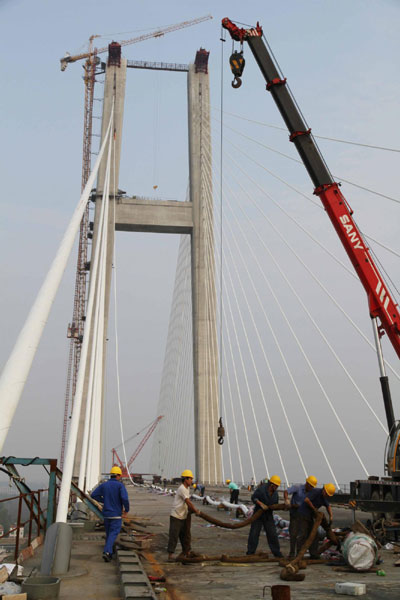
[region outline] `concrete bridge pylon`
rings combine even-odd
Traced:
[[[194,422],[195,436],[195,475],[203,482],[216,483],[222,481],[221,449],[217,442],[217,432],[219,408],[218,359],[213,223],[212,180],[210,163],[211,145],[208,62],[208,52],[201,50],[196,53],[196,60],[188,68],[188,113],[190,198],[189,202],[153,201],[149,203],[135,197],[119,197],[119,170],[121,147],[127,61],[121,58],[109,61],[106,68],[102,123],[102,139],[114,104],[115,156],[112,161],[111,173],[110,203],[106,257],[107,261],[104,303],[103,367],[106,359],[106,346],[114,240],[115,231],[145,231],[159,233],[185,233],[191,236],[192,317],[193,327]],[[98,239],[99,221],[105,170],[105,159],[99,171],[96,193],[92,254]],[[87,369],[74,470],[74,476],[78,477],[82,456],[82,444],[89,373]],[[99,446],[95,461],[95,472],[100,473],[100,458],[102,454]],[[104,404],[104,369],[101,395]],[[89,286],[95,285],[90,277]],[[88,482],[89,488],[94,482]]]

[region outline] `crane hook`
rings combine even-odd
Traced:
[[[233,81],[231,83],[232,87],[236,89],[240,87],[242,85],[242,81],[240,77],[236,76],[235,76]]]
[[[217,430],[218,442],[219,445],[223,445],[224,441],[225,431],[222,422],[222,417],[220,417],[219,421],[219,425]]]
[[[244,68],[245,64],[245,60],[243,56],[243,49],[239,52],[236,51],[231,54],[229,61],[231,70],[234,76],[234,80],[232,82],[232,87],[236,89],[240,87],[242,83],[241,78]]]

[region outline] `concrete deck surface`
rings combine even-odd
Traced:
[[[152,534],[150,547],[140,553],[147,575],[166,576],[168,582],[157,584],[159,589],[166,588],[167,592],[160,591],[157,595],[162,600],[169,598],[176,600],[196,599],[219,600],[227,598],[231,600],[244,600],[262,599],[264,586],[281,585],[291,585],[291,600],[340,598],[334,591],[335,582],[349,582],[366,583],[368,593],[362,597],[368,600],[392,600],[400,598],[400,568],[393,565],[399,556],[392,551],[384,550],[380,551],[383,562],[378,568],[386,571],[386,577],[377,576],[376,572],[364,573],[339,572],[326,565],[315,565],[307,567],[305,580],[301,582],[283,582],[279,576],[281,568],[276,563],[243,564],[204,563],[187,565],[167,562],[168,526],[172,497],[159,495],[142,488],[127,486],[131,502],[131,515],[141,522],[145,531]],[[118,565],[116,559],[109,563],[104,563],[101,557],[104,540],[100,532],[86,532],[81,530],[74,533],[70,573],[62,578],[60,600],[86,599],[107,600],[122,600]],[[192,549],[199,554],[218,554],[243,555],[246,551],[249,527],[237,530],[229,530],[211,526],[200,518],[192,516]],[[343,509],[334,509],[335,522],[340,526],[352,523],[352,513]],[[223,521],[228,521],[233,518],[229,512],[219,511],[214,507],[200,506],[202,510]],[[40,568],[40,551],[38,554],[24,563],[26,571],[35,566]],[[264,533],[261,533],[258,551],[269,551]],[[280,539],[283,555],[288,553],[288,540]],[[265,598],[271,598],[270,588],[265,588]],[[288,513],[282,513],[284,519]],[[177,552],[181,552],[178,544]]]
[[[221,600],[225,598],[232,600],[249,600],[262,598],[264,586],[281,585],[291,585],[291,600],[340,598],[334,591],[335,582],[350,582],[365,583],[367,587],[366,599],[392,600],[400,598],[400,568],[392,566],[398,556],[391,551],[381,550],[383,562],[379,567],[387,572],[385,577],[377,576],[375,571],[371,573],[354,573],[333,571],[333,567],[325,565],[315,565],[307,567],[305,580],[301,582],[284,582],[279,577],[281,567],[276,563],[242,564],[205,563],[186,565],[167,562],[166,548],[168,537],[168,523],[172,497],[160,496],[147,492],[142,489],[135,489],[132,505],[132,512],[136,515],[150,518],[147,530],[154,533],[152,548],[153,557],[164,572],[167,578],[167,587],[175,593],[175,597],[180,599],[199,598],[210,600]],[[209,526],[203,519],[192,516],[192,549],[199,554],[220,554],[243,555],[246,551],[249,528],[230,530]],[[352,524],[352,511],[334,508],[334,516],[339,526]],[[200,509],[223,521],[231,520],[230,513],[202,505]],[[265,534],[261,532],[258,551],[269,551]],[[280,539],[282,553],[287,556],[289,549],[289,540]],[[264,597],[271,598],[271,592],[266,588]],[[281,512],[282,517],[287,519],[287,513]]]

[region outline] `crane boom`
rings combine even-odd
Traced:
[[[112,457],[113,463],[118,462],[121,468],[123,477],[129,477],[129,470],[132,464],[137,457],[152,434],[160,421],[163,417],[163,415],[160,415],[151,423],[142,439],[137,447],[128,461],[126,467],[123,463],[116,450],[117,447],[112,449]]]
[[[136,43],[157,37],[161,37],[166,34],[177,30],[195,25],[210,19],[212,19],[212,15],[205,15],[205,16],[175,24],[168,27],[145,34],[141,36],[119,42],[121,46],[124,46]],[[61,71],[64,71],[69,63],[91,57],[92,51],[72,56],[67,53],[64,57],[60,59],[61,67]],[[108,46],[96,50],[96,55],[108,51]]]
[[[314,139],[301,114],[286,84],[286,78],[282,77],[263,39],[262,29],[258,23],[255,28],[245,29],[238,28],[233,22],[226,18],[222,20],[222,27],[227,29],[234,40],[247,42],[266,81],[268,91],[270,91],[290,133],[289,140],[293,142],[315,186],[314,192],[320,199],[367,293],[370,315],[372,319],[380,318],[379,336],[385,331],[400,359],[400,314],[397,304],[392,297],[352,216],[353,212],[339,188],[338,183],[334,181]]]

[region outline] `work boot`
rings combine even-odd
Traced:
[[[109,553],[104,552],[102,556],[103,560],[106,562],[111,562],[112,558],[112,555]]]
[[[187,552],[185,556],[189,558],[196,558],[200,556],[199,554],[191,550]]]
[[[184,559],[185,557],[186,559],[186,554],[183,552],[182,552],[176,557],[176,561],[180,561]]]

